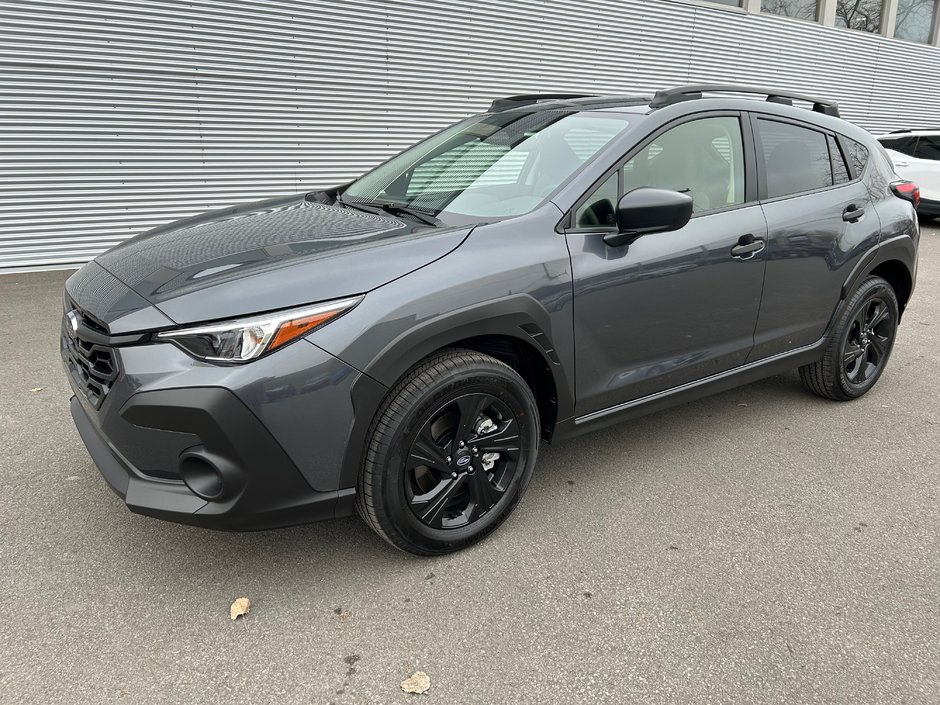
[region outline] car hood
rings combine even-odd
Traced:
[[[134,309],[133,302],[152,305],[174,323],[181,324],[240,316],[364,293],[415,270],[451,252],[468,236],[470,227],[431,227],[384,214],[378,215],[316,201],[297,195],[214,211],[152,230],[116,246],[89,264],[84,279],[105,277],[90,265],[101,268],[118,280],[111,285],[116,289],[127,288],[116,309],[102,310],[103,304],[85,295],[85,303],[98,310],[87,311],[110,327],[118,317],[129,321],[144,320],[143,314],[127,319]]]

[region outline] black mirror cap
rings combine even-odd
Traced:
[[[620,246],[629,244],[642,235],[678,230],[685,226],[691,218],[694,201],[690,195],[671,190],[646,187],[641,187],[624,194],[619,201],[616,214],[617,218],[618,232],[608,234],[604,239],[607,244],[613,246]]]

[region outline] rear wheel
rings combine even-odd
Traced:
[[[536,401],[524,380],[508,365],[475,351],[454,349],[438,354],[416,365],[390,393],[374,422],[358,486],[357,507],[360,516],[384,539],[402,550],[423,555],[446,554],[478,541],[496,529],[517,504],[529,483],[537,452],[539,422]]]
[[[821,361],[800,368],[801,379],[810,390],[823,397],[842,401],[860,397],[873,387],[882,373],[892,351],[898,325],[898,302],[893,288],[882,278],[873,275],[865,280],[850,300],[832,333]]]

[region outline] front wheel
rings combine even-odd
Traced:
[[[871,276],[864,281],[850,300],[831,335],[822,360],[800,368],[800,376],[805,386],[818,395],[831,399],[842,401],[860,397],[872,388],[884,370],[892,350],[896,335],[899,309],[895,292],[888,282],[878,276]]]
[[[498,360],[475,351],[454,349],[432,356],[414,367],[386,398],[374,422],[358,486],[357,509],[361,517],[386,541],[405,551],[421,555],[435,555],[455,551],[476,542],[495,530],[516,506],[527,487],[536,459],[540,426],[536,402],[527,384],[513,369]]]

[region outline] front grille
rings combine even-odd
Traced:
[[[67,317],[62,320],[62,347],[66,364],[77,385],[96,409],[100,406],[118,375],[117,356],[111,347],[92,342],[83,337],[81,329],[74,332]]]

